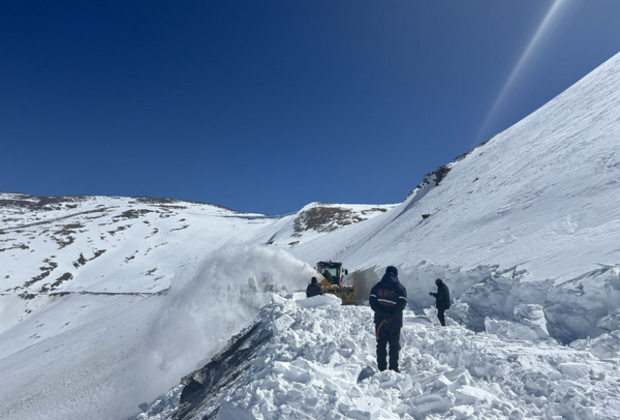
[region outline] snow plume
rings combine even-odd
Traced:
[[[141,362],[140,372],[149,372],[142,375],[138,374],[133,389],[153,389],[150,399],[177,383],[181,377],[205,362],[229,343],[229,338],[252,323],[260,308],[270,301],[272,293],[304,288],[314,274],[314,269],[285,252],[284,250],[262,247],[227,247],[214,252],[206,258],[192,271],[188,268],[179,273],[161,306],[161,311],[153,321],[147,339],[147,347],[151,349]],[[132,397],[135,406],[135,396],[124,395],[129,401]],[[252,288],[249,283],[254,283],[257,288]],[[156,384],[151,380],[157,378]]]

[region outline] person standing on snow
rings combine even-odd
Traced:
[[[448,288],[441,279],[436,279],[435,283],[438,289],[437,293],[428,293],[432,296],[436,298],[436,306],[438,313],[438,318],[442,326],[445,326],[445,318],[444,314],[445,310],[450,308],[450,293]]]
[[[306,291],[306,296],[309,298],[314,296],[321,295],[323,294],[320,286],[317,282],[317,281],[316,277],[312,277],[310,286],[309,284]]]
[[[402,313],[407,303],[407,295],[406,288],[399,282],[397,267],[389,266],[386,271],[380,282],[375,285],[371,290],[369,300],[370,305],[374,313],[374,321],[376,334],[377,346],[376,350],[378,367],[380,371],[384,371],[387,367],[386,357],[387,353],[386,347],[389,343],[389,369],[400,373],[399,366],[400,332],[403,324],[402,317]]]

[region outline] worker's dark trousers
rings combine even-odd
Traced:
[[[379,370],[384,371],[387,367],[386,356],[387,358],[387,346],[389,343],[389,368],[392,370],[399,371],[399,361],[400,339],[400,327],[396,328],[382,325],[377,333],[377,361]],[[379,325],[375,325],[376,329],[379,328]]]
[[[438,307],[438,318],[442,326],[445,326],[445,316],[444,314],[446,309],[439,309]]]

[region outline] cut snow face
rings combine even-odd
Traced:
[[[376,373],[374,328],[370,308],[334,306],[328,299],[313,298],[297,301],[275,297],[273,302],[261,310],[257,324],[241,333],[233,344],[204,367],[184,378],[185,386],[176,387],[138,416],[135,420],[194,419],[244,420],[265,419],[456,419],[594,418],[599,419],[617,419],[620,411],[620,375],[618,360],[600,360],[590,353],[561,346],[551,341],[535,343],[489,334],[476,334],[452,322],[444,329],[405,310],[405,324],[401,332],[401,374],[388,371]]]
[[[620,305],[620,266],[605,266],[558,285],[552,281],[540,282],[526,281],[528,272],[514,268],[501,270],[497,265],[486,265],[467,270],[424,262],[412,269],[399,269],[399,278],[408,289],[408,307],[418,314],[424,314],[427,309],[434,305],[434,299],[428,293],[436,290],[434,283],[436,278],[442,278],[450,289],[454,303],[447,313],[461,324],[477,332],[484,331],[498,333],[511,328],[513,336],[533,340],[552,337],[565,345],[575,340],[606,334],[618,329],[618,323],[612,320]]]

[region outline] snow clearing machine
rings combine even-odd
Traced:
[[[323,293],[332,294],[340,298],[343,305],[358,305],[368,300],[371,287],[379,281],[373,269],[360,271],[356,271],[349,276],[347,270],[342,268],[342,262],[322,261],[317,263],[316,268],[320,285]]]

